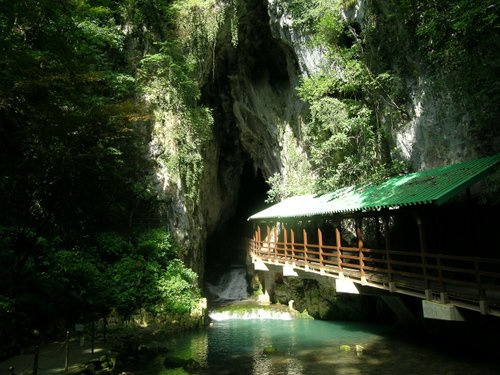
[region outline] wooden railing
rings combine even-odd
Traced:
[[[347,277],[360,284],[432,300],[437,299],[444,303],[451,303],[461,307],[478,311],[484,314],[500,315],[500,259],[489,259],[483,258],[408,251],[383,250],[366,248],[325,245],[321,243],[313,244],[307,243],[307,237],[303,243],[287,242],[250,240],[249,249],[251,256],[266,263],[278,265],[290,265],[297,269],[332,277]]]

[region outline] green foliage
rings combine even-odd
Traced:
[[[366,1],[363,10],[363,17],[355,19],[350,15],[356,1],[308,1],[294,0],[283,4],[285,10],[294,17],[295,26],[312,35],[312,44],[327,51],[327,60],[320,70],[311,76],[303,78],[298,89],[300,97],[309,104],[310,111],[304,131],[304,142],[313,170],[318,176],[316,189],[320,191],[329,190],[346,185],[377,180],[406,170],[405,164],[392,149],[390,132],[407,123],[411,116],[405,108],[412,108],[408,85],[423,76],[429,77],[432,89],[450,97],[456,108],[457,123],[467,122],[471,138],[475,144],[481,145],[487,135],[490,145],[500,138],[496,124],[499,114],[497,105],[500,93],[496,84],[499,59],[494,54],[499,45],[498,8],[488,0],[430,1],[388,1],[384,2]],[[279,176],[272,176],[272,194],[286,189],[286,182]],[[496,152],[481,149],[480,154]]]
[[[354,27],[340,16],[340,7],[347,4],[339,4],[321,13],[315,24],[315,35],[314,42],[326,48],[328,62],[321,70],[310,76],[303,78],[298,89],[299,96],[309,104],[310,111],[309,118],[304,130],[304,141],[314,171],[318,176],[316,190],[322,192],[348,185],[376,180],[400,171],[401,164],[391,160],[384,130],[387,126],[381,122],[380,110],[386,112],[385,119],[397,118],[401,111],[397,95],[397,78],[387,70],[378,74],[372,71],[365,60],[361,37]]]
[[[416,33],[420,40],[422,49],[426,51],[429,60],[441,69],[448,71],[460,70],[463,63],[470,63],[472,59],[483,53],[492,54],[486,49],[498,43],[496,39],[497,33],[495,29],[498,25],[499,15],[497,7],[490,1],[484,0],[475,1],[469,0],[430,2],[416,1],[416,6],[420,14],[416,29]]]
[[[175,0],[171,7],[177,16],[176,26],[186,60],[189,64],[196,67],[196,80],[200,85],[206,80],[209,75],[213,75],[215,71],[215,56],[219,31],[224,23],[228,23],[231,36],[231,42],[234,48],[238,43],[238,27],[237,4],[237,0]]]
[[[201,293],[197,285],[197,275],[191,270],[187,268],[181,260],[176,257],[176,247],[169,233],[162,229],[153,229],[140,236],[137,243],[137,248],[131,253],[112,265],[109,270],[111,277],[113,294],[112,299],[114,308],[121,314],[127,317],[140,307],[160,313],[169,313],[182,314],[189,313],[199,300]]]
[[[417,1],[415,5],[419,11],[420,17],[416,18],[407,8],[403,8],[414,25],[420,53],[426,60],[430,67],[432,76],[443,89],[451,92],[455,100],[460,102],[463,107],[463,112],[470,118],[472,132],[471,137],[483,152],[481,145],[485,137],[500,140],[497,123],[500,115],[498,104],[500,97],[500,89],[497,83],[500,66],[497,51],[500,46],[500,8],[488,0],[462,0],[454,1],[449,0],[438,2]],[[411,6],[405,2],[406,7]]]
[[[0,24],[1,34],[7,36],[0,41],[4,56],[0,65],[6,76],[0,84],[2,131],[0,142],[0,166],[4,172],[0,187],[3,199],[0,205],[7,219],[22,218],[26,222],[16,222],[22,226],[30,226],[43,221],[44,225],[68,238],[91,232],[97,228],[126,226],[130,224],[130,212],[146,206],[150,197],[137,194],[136,182],[141,181],[143,192],[151,182],[147,175],[151,165],[146,158],[146,146],[147,126],[142,120],[146,117],[135,98],[135,79],[124,61],[124,37],[116,23],[115,9],[100,6],[96,8],[91,1],[73,1],[54,3],[41,1],[32,6],[22,2],[2,2],[3,20]]]
[[[200,96],[199,88],[210,73],[210,65],[205,56],[212,55],[212,70],[215,62],[214,56],[219,27],[226,21],[234,25],[237,21],[235,4],[233,1],[219,2],[212,0],[176,0],[169,7],[170,14],[176,14],[173,23],[176,38],[168,41],[155,42],[155,53],[146,54],[138,63],[138,78],[139,88],[154,111],[156,123],[155,138],[163,142],[159,146],[162,150],[159,160],[161,165],[168,170],[169,175],[180,180],[188,208],[193,209],[198,204],[200,183],[203,170],[202,150],[211,139],[212,135],[213,118],[210,109],[198,104]],[[233,39],[238,37],[234,34]]]
[[[169,233],[164,230],[144,231],[145,222],[155,222],[158,216],[158,201],[149,146],[153,129],[153,120],[166,120],[166,113],[179,112],[178,125],[172,135],[180,154],[168,158],[176,161],[172,171],[178,170],[194,201],[202,169],[201,146],[210,139],[212,118],[209,110],[198,105],[199,93],[195,64],[187,58],[177,33],[176,13],[168,0],[128,0],[124,1],[82,0],[25,2],[0,0],[0,42],[2,79],[0,85],[0,248],[0,331],[3,343],[19,343],[34,328],[49,331],[64,321],[69,325],[80,319],[89,320],[106,315],[113,307],[128,316],[138,306],[153,309],[162,300],[157,283],[171,262],[177,259],[177,250]]]
[[[324,9],[321,5],[324,3],[334,3],[334,0],[331,1],[327,0],[324,1],[320,0],[289,0],[281,3],[285,12],[287,12],[294,19],[294,23],[299,26],[305,29],[312,29],[316,23],[318,19],[320,9]]]
[[[496,152],[493,145],[498,143],[500,136],[496,125],[499,114],[498,102],[500,94],[499,86],[494,83],[498,81],[499,58],[495,52],[499,45],[499,8],[489,0],[403,1],[390,0],[383,3],[371,2],[365,15],[366,20],[363,32],[366,59],[372,68],[379,71],[391,69],[392,76],[398,78],[392,82],[391,87],[399,86],[396,102],[410,102],[401,95],[401,87],[407,82],[425,77],[425,86],[447,98],[454,107],[453,112],[458,126],[466,126],[471,143],[477,146],[478,154],[488,154]],[[404,117],[393,116],[391,120],[394,125],[404,122]]]
[[[15,228],[0,226],[0,266],[5,272],[0,273],[0,331],[2,338],[29,337],[29,331],[34,328],[43,331],[49,331],[56,328],[62,316],[69,326],[78,321],[83,322],[91,321],[105,316],[113,309],[127,318],[138,309],[143,308],[159,313],[189,314],[198,301],[201,293],[197,285],[197,275],[185,266],[176,255],[176,246],[170,234],[165,229],[153,229],[142,233],[129,242],[116,232],[104,232],[96,235],[96,240],[68,249],[58,237],[52,240],[35,236],[33,232],[21,233]]]
[[[151,304],[155,300],[156,296],[153,285],[154,281],[154,275],[158,272],[158,268],[156,264],[147,262],[142,256],[134,256],[130,255],[122,258],[110,268],[109,272],[112,280],[113,300],[113,307],[121,314],[127,318],[136,310],[141,307],[145,307]]]
[[[158,281],[158,288],[163,302],[160,306],[161,310],[172,313],[181,314],[189,313],[193,309],[194,309],[200,298],[200,290],[197,285],[197,274],[185,266],[181,260],[175,259],[168,266],[166,272],[162,275]]]
[[[131,252],[132,247],[130,243],[124,239],[121,235],[115,232],[104,232],[96,234],[96,249],[99,256],[101,260],[108,263],[112,263],[120,259],[127,254]]]
[[[315,189],[316,177],[312,172],[307,158],[297,144],[294,136],[289,128],[284,131],[283,142],[283,148],[287,158],[286,163],[286,168],[280,173],[276,173],[266,181],[270,188],[267,194],[268,195],[267,202],[278,202],[288,197],[298,195],[309,194],[314,193]]]
[[[170,233],[163,229],[151,229],[138,238],[137,248],[141,255],[157,261],[162,267],[166,267],[170,261],[177,257],[177,249]]]
[[[156,121],[160,124],[160,133],[164,135],[157,138],[166,140],[162,147],[169,151],[163,153],[162,161],[168,168],[170,173],[176,171],[182,183],[190,204],[196,204],[198,197],[199,184],[203,170],[203,164],[201,154],[201,149],[211,138],[211,132],[213,121],[210,110],[197,104],[200,94],[197,78],[200,68],[197,64],[201,57],[192,53],[187,36],[181,41],[155,43],[159,48],[157,53],[144,56],[139,63],[138,77],[141,91],[154,109]],[[211,7],[209,2],[190,2],[186,5],[182,2],[175,2],[171,8],[178,13],[182,21],[188,15],[183,13],[187,9],[195,9],[194,15],[204,11]],[[179,25],[187,27],[179,20]],[[168,128],[167,133],[162,128]],[[180,5],[190,6],[185,8]]]
[[[86,321],[98,318],[110,311],[109,300],[111,297],[111,293],[106,276],[99,268],[97,260],[88,254],[86,251],[78,249],[67,250],[61,249],[53,254],[49,264],[51,265],[50,273],[48,282],[54,285],[55,291],[54,299],[64,301],[64,304],[54,306],[59,310],[59,314],[67,317],[73,321],[80,319]]]

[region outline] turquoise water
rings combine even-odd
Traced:
[[[175,361],[192,359],[197,362],[186,366],[187,373],[203,375],[213,374],[294,375],[316,375],[413,374],[485,375],[500,374],[500,368],[495,365],[494,361],[471,360],[458,354],[453,355],[432,345],[415,344],[394,336],[394,328],[348,322],[328,322],[311,320],[274,321],[272,320],[234,320],[228,321],[216,322],[206,330],[182,334],[168,340],[169,353],[167,357]],[[141,372],[133,372],[144,374],[186,374],[179,370],[167,370],[164,366],[165,357],[162,357]],[[272,348],[273,353],[265,354],[266,348]],[[356,351],[356,345],[361,346],[364,351]]]

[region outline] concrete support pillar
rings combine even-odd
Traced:
[[[444,304],[427,300],[422,300],[423,314],[424,318],[443,320],[452,321],[463,321],[465,320],[461,313],[455,305],[449,304]]]
[[[265,290],[271,295],[274,293],[275,283],[275,272],[271,271],[265,273],[265,278],[264,282],[265,286]]]
[[[259,303],[265,304],[269,304],[271,303],[274,292],[275,284],[275,272],[271,271],[267,271],[265,272],[264,273],[264,294],[260,296],[259,297]]]

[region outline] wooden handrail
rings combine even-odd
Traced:
[[[284,241],[278,241],[276,229],[273,227],[274,237],[271,241],[270,235],[262,241],[259,232],[250,242],[249,247],[251,254],[265,261],[280,264],[292,264],[307,271],[309,269],[332,276],[337,276],[342,272],[348,272],[350,277],[361,279],[363,275],[375,286],[384,286],[390,282],[397,283],[398,287],[424,291],[427,288],[431,288],[436,292],[448,292],[456,294],[460,286],[475,289],[475,293],[459,296],[463,300],[479,301],[485,299],[487,290],[500,290],[500,272],[491,271],[496,267],[500,268],[500,259],[472,257],[430,253],[386,249],[382,250],[378,249],[349,247],[337,245],[333,246],[324,244],[319,231],[318,234],[319,244],[308,243],[306,231],[303,242],[296,242],[293,228],[284,237]],[[494,302],[500,305],[500,300]],[[268,234],[272,233],[269,227]]]

